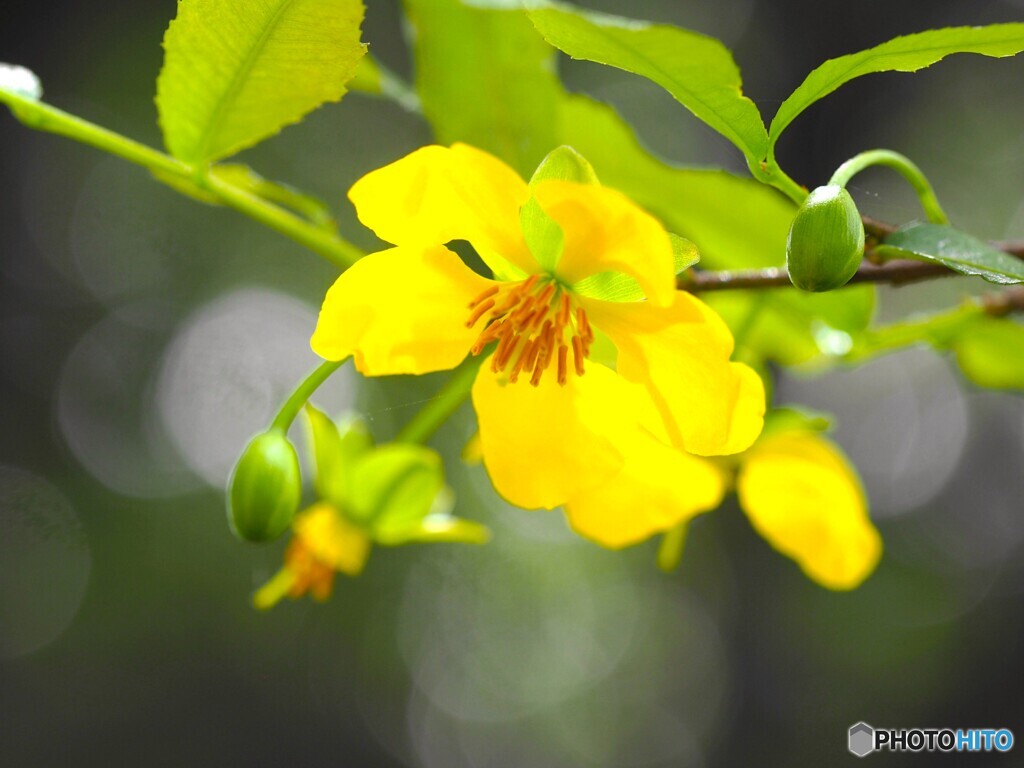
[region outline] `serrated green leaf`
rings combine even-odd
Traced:
[[[523,235],[529,249],[539,265],[548,272],[553,272],[562,254],[564,247],[564,234],[561,226],[546,213],[535,198],[531,196],[527,203],[520,209],[520,224]]]
[[[718,40],[687,30],[667,25],[648,24],[627,19],[553,5],[528,10],[530,18],[547,41],[570,56],[611,66],[645,77],[663,87],[696,116],[723,135],[740,148],[751,162],[759,162],[766,153],[768,136],[756,104],[742,94],[740,72],[729,50]]]
[[[772,146],[792,120],[809,106],[851,80],[872,73],[890,71],[912,72],[929,66],[954,53],[972,53],[995,57],[1011,56],[1024,50],[1024,23],[1010,23],[978,27],[957,27],[934,30],[898,37],[870,49],[829,60],[811,72],[801,85],[785,100],[772,121],[769,133]]]
[[[950,344],[958,364],[966,378],[981,387],[996,389],[1024,389],[1024,327],[1010,319],[978,316],[957,335]]]
[[[436,140],[445,145],[461,140],[499,156],[527,179],[548,152],[558,144],[554,119],[562,89],[554,70],[554,50],[547,45],[521,10],[494,10],[468,7],[457,0],[405,0],[407,15],[414,31],[415,86],[421,98],[423,113],[433,128]]]
[[[548,154],[537,168],[530,181],[531,188],[542,181],[554,180],[567,181],[582,184],[599,184],[599,180],[593,168],[583,155],[570,146],[563,145],[553,150]]]
[[[1001,284],[1011,284],[1024,282],[1024,261],[1001,251],[970,235],[947,226],[934,224],[916,224],[895,232],[887,237],[877,252],[886,257],[905,257],[940,263],[965,275],[979,276],[990,282]]]
[[[305,410],[311,436],[312,450],[316,467],[314,484],[319,497],[342,509],[346,508],[351,494],[353,471],[357,461],[372,447],[372,439],[363,421],[351,418],[339,426],[320,410],[307,403]]]
[[[367,526],[373,538],[385,539],[396,532],[416,525],[433,509],[439,495],[444,488],[443,464],[437,453],[423,446],[396,443],[382,446],[365,454],[354,466],[346,514],[355,521]]]
[[[172,155],[186,163],[203,164],[231,155],[272,135],[324,103],[341,99],[365,49],[359,38],[364,9],[361,0],[253,0],[244,4],[228,0],[180,0],[176,19],[171,22],[164,39],[165,61],[157,82],[157,106],[166,146]]]

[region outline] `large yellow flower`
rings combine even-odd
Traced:
[[[499,494],[524,509],[565,507],[572,525],[583,534],[607,546],[623,546],[670,527],[713,506],[722,495],[722,475],[692,455],[734,454],[749,447],[763,427],[764,393],[760,379],[749,367],[729,361],[734,342],[722,319],[692,295],[675,290],[672,243],[663,226],[621,194],[600,184],[539,177],[529,184],[495,157],[466,145],[425,147],[360,179],[348,193],[362,222],[394,247],[367,256],[341,276],[327,294],[312,341],[313,350],[330,361],[351,357],[364,375],[417,374],[454,368],[469,355],[489,354],[473,386],[484,463]],[[475,273],[445,244],[468,240],[493,273],[494,280]],[[615,295],[600,285],[631,286]]]

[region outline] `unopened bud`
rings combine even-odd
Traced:
[[[813,189],[798,211],[790,228],[787,246],[787,266],[792,283],[803,290],[818,292],[836,289],[847,283],[857,271],[864,253],[865,235],[863,224],[857,207],[847,190],[835,183]]]
[[[228,521],[236,536],[249,542],[268,542],[280,536],[290,525],[301,500],[301,478],[299,462],[295,448],[282,432],[274,430],[257,435],[249,442],[235,466],[229,483],[228,502]]]

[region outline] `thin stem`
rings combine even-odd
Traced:
[[[270,429],[286,433],[300,411],[315,391],[342,365],[344,361],[324,361],[302,381],[289,397],[273,420]]]
[[[843,163],[834,173],[829,183],[838,185],[845,188],[853,176],[872,165],[882,165],[896,170],[909,182],[917,194],[924,210],[930,221],[937,224],[948,224],[949,220],[939,202],[930,183],[918,166],[902,154],[889,150],[870,150],[859,154]]]
[[[681,560],[685,544],[688,523],[681,523],[665,532],[658,547],[657,556],[658,567],[664,572],[669,573],[677,568]]]
[[[396,442],[415,443],[422,443],[429,439],[436,431],[462,404],[468,397],[481,362],[480,358],[474,358],[462,365],[435,396],[402,428],[396,437]]]
[[[96,148],[148,169],[160,180],[174,179],[172,187],[182,191],[213,194],[219,202],[240,212],[301,244],[342,269],[349,267],[364,254],[361,250],[336,234],[285,209],[211,174],[207,170],[183,162],[141,143],[46,104],[0,89],[0,101],[7,104],[16,118],[30,128],[63,136]]]

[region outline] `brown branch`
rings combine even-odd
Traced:
[[[896,230],[894,226],[865,217],[863,221],[869,242],[864,261],[848,284],[872,283],[898,286],[914,282],[944,277],[956,276],[962,274],[937,263],[903,259],[882,261],[875,256],[874,245]],[[711,270],[707,271],[691,270],[680,276],[678,283],[680,289],[695,293],[729,290],[792,287],[787,271],[785,266],[751,270]],[[1024,240],[994,242],[993,246],[1011,255],[1024,259]]]

